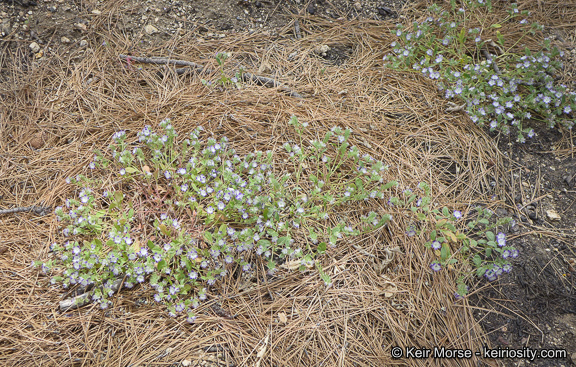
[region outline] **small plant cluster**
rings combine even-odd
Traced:
[[[138,133],[138,142],[128,144],[126,132],[114,133],[110,156],[98,151],[89,166],[91,177],[79,175],[66,181],[78,187],[78,195],[54,211],[63,225],[63,243],[50,245],[56,257],[44,263],[36,262],[46,272],[56,272],[51,284],[61,283],[65,288],[77,285],[93,289],[92,300],[107,308],[114,293],[113,282],[121,278],[125,288],[149,284],[155,291],[154,300],[166,305],[171,316],[185,314],[190,323],[196,318],[194,310],[207,296],[207,288],[229,275],[251,272],[257,266],[264,266],[273,274],[281,264],[289,269],[306,270],[315,265],[326,285],[331,286],[331,278],[324,273],[317,259],[345,236],[367,233],[383,226],[392,219],[392,215],[367,212],[360,223],[352,225],[336,215],[339,208],[352,202],[364,202],[368,208],[372,201],[385,199],[385,192],[398,184],[394,181],[385,183],[382,175],[388,166],[347,143],[352,130],[336,127],[326,133],[323,140],[311,140],[304,149],[303,133],[307,125],[294,117],[289,121],[298,134],[299,144],[284,144],[288,162],[282,166],[293,172],[277,173],[272,152],[255,152],[240,158],[226,138],[202,140],[203,128],[199,127],[180,141],[169,119],[160,123],[161,133],[156,133],[148,126]],[[111,170],[115,173],[112,181],[99,180]],[[151,205],[145,206],[136,198],[145,196]],[[192,222],[203,222],[203,226],[195,228]]]
[[[546,38],[543,50],[534,54],[526,47],[523,54],[513,53],[511,48],[506,48],[505,41],[498,29],[504,26],[509,26],[522,31],[524,35],[542,30],[543,26],[536,23],[530,24],[524,16],[529,16],[527,11],[519,11],[516,4],[510,4],[508,16],[499,23],[487,24],[488,15],[492,10],[492,0],[462,0],[459,8],[456,0],[451,0],[451,11],[444,10],[436,4],[428,8],[431,15],[423,23],[414,22],[412,32],[400,24],[391,32],[400,39],[392,43],[394,55],[383,56],[386,65],[395,69],[420,73],[438,82],[438,88],[445,91],[445,99],[457,98],[465,102],[466,113],[480,126],[488,125],[491,131],[498,130],[508,135],[511,126],[518,130],[518,141],[525,142],[525,136],[534,137],[534,130],[523,128],[522,121],[530,118],[546,122],[550,129],[559,123],[570,130],[574,124],[576,105],[576,92],[568,92],[566,85],[555,85],[553,76],[556,71],[562,68],[562,63],[557,59],[564,54],[556,48],[550,48],[550,41]],[[488,46],[499,50],[500,54],[493,59],[488,50]],[[496,30],[496,40],[486,39],[485,33]],[[520,43],[521,37],[514,45]]]
[[[430,208],[430,187],[425,183],[420,183],[419,187],[425,194],[416,202],[416,195],[410,190],[405,190],[406,201],[397,201],[393,204],[402,206],[411,205],[410,209],[416,216],[416,220],[422,223],[433,222],[433,229],[429,234],[429,241],[424,245],[433,251],[436,258],[429,266],[435,273],[445,268],[452,268],[460,261],[473,266],[478,277],[484,277],[490,281],[496,280],[499,276],[512,270],[511,259],[517,258],[519,254],[517,249],[507,244],[505,233],[501,232],[495,235],[494,230],[511,222],[513,218],[507,217],[498,219],[494,221],[491,220],[493,213],[488,209],[477,207],[475,215],[469,215],[467,220],[460,211],[450,211],[446,206],[439,210]],[[464,274],[457,280],[457,287],[456,298],[464,297],[468,292],[468,286],[464,283],[470,274]],[[417,230],[415,226],[411,226],[406,233],[409,237],[423,232]]]
[[[227,59],[231,57],[231,54],[226,52],[218,52],[215,57],[219,67],[220,74],[220,78],[213,83],[224,88],[229,86],[233,86],[238,89],[241,89],[242,74],[244,72],[241,70],[235,73],[234,77],[229,77],[225,74],[224,69],[224,65]],[[213,85],[212,81],[208,81],[204,79],[201,79],[202,84],[209,87]]]

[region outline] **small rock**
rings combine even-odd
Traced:
[[[184,360],[181,362],[182,366],[187,367],[191,365],[191,361],[187,360]]]
[[[95,15],[100,15],[101,13],[101,11],[96,9],[93,9],[91,13]]]
[[[158,29],[152,25],[151,24],[144,26],[144,30],[146,34],[151,35],[157,33],[158,33]]]
[[[559,221],[561,218],[559,214],[553,210],[547,210],[546,213],[547,218],[552,221]]]
[[[55,6],[52,6],[48,7],[48,10],[53,13],[56,13],[57,11],[57,7]]]
[[[388,16],[393,14],[393,12],[390,8],[386,7],[380,7],[378,8],[377,8],[379,15],[384,16]]]
[[[41,148],[44,144],[41,133],[40,135],[36,135],[30,142],[30,145],[33,147],[31,148],[37,149]]]
[[[500,217],[504,217],[508,215],[508,211],[505,209],[501,208],[497,208],[495,211],[499,218]]]
[[[362,6],[360,2],[358,1],[354,3],[354,7],[357,11],[361,11],[362,10]]]
[[[326,56],[327,53],[330,49],[331,48],[327,45],[320,45],[316,47],[315,46],[314,52],[318,54],[321,54],[322,56]]]
[[[82,47],[86,47],[88,44],[89,43],[85,40],[81,40],[79,46]]]
[[[258,70],[259,73],[263,73],[266,74],[271,72],[272,71],[271,66],[268,62],[264,61],[263,61],[260,66]]]
[[[62,37],[61,38],[61,42],[65,44],[69,44],[71,41],[70,39],[64,36]]]
[[[11,29],[12,30],[10,21],[8,19],[4,19],[6,20],[3,20],[1,25],[0,26],[0,35],[5,36],[11,33]]]
[[[32,51],[32,52],[36,53],[39,52],[41,48],[40,47],[36,42],[32,42],[29,46],[29,47]]]
[[[311,3],[307,8],[307,12],[312,15],[314,15],[316,10],[315,9],[314,5]]]
[[[73,25],[78,29],[82,31],[86,31],[87,30],[87,26],[83,23],[77,23]]]

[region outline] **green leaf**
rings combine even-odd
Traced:
[[[165,260],[162,260],[158,263],[157,268],[160,272],[161,271],[165,268],[166,268],[167,265]]]
[[[132,167],[127,167],[126,166],[125,171],[128,173],[132,174],[138,172],[138,170]]]
[[[485,266],[481,266],[483,267],[479,267],[476,272],[477,276],[479,276],[480,277],[484,275],[487,269],[487,267]]]
[[[318,235],[311,226],[309,230],[310,234],[310,238],[315,241],[317,240],[318,236]]]
[[[450,215],[449,211],[447,207],[443,207],[442,212],[442,213],[445,217],[449,217]]]
[[[481,265],[482,261],[481,257],[477,254],[476,254],[473,259],[473,262],[477,267]]]
[[[457,291],[460,296],[466,296],[467,294],[467,286],[463,283],[459,283],[457,286]]]
[[[317,251],[318,249],[318,253],[323,254],[326,252],[327,247],[327,243],[325,242],[321,242],[318,246]]]
[[[398,182],[396,181],[391,181],[389,182],[385,185],[384,185],[382,189],[385,190],[386,190],[394,186],[397,186],[398,184]]]
[[[498,43],[502,46],[504,46],[504,39],[500,32],[498,31],[497,30],[497,35]]]
[[[205,231],[204,234],[204,239],[205,239],[207,243],[211,244],[213,242],[213,238],[211,233],[209,231]]]
[[[493,232],[489,231],[488,230],[485,234],[487,239],[490,241],[494,241],[495,240],[495,236]]]
[[[497,29],[502,27],[502,25],[500,24],[494,24],[490,26],[492,27],[490,28],[494,28]]]
[[[273,260],[269,260],[267,264],[268,269],[271,270],[275,269],[276,268],[276,264]]]
[[[446,260],[450,257],[450,248],[448,244],[446,243],[445,242],[442,246],[441,251],[441,258],[444,262]]]
[[[337,243],[337,239],[338,239],[336,235],[333,234],[329,236],[329,239],[331,244],[335,244]]]
[[[266,249],[271,246],[271,242],[268,240],[262,239],[258,241],[257,244],[265,248]]]

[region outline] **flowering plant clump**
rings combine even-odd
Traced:
[[[429,240],[424,246],[433,250],[436,259],[431,263],[430,268],[435,272],[439,271],[446,267],[450,268],[460,261],[473,265],[476,269],[475,274],[480,277],[484,276],[490,281],[496,280],[502,273],[508,273],[513,269],[510,260],[519,256],[518,250],[507,244],[504,232],[494,233],[494,229],[507,224],[513,220],[509,217],[501,218],[491,223],[492,211],[477,206],[475,215],[470,215],[466,220],[460,211],[450,211],[446,206],[439,210],[430,208],[429,186],[422,182],[419,187],[425,194],[410,208],[420,222],[432,221],[434,228],[429,234]],[[465,274],[458,279],[456,298],[461,298],[469,292],[464,280],[471,274]],[[417,196],[411,192],[406,204],[413,203]]]
[[[156,133],[148,125],[138,134],[139,142],[128,143],[125,131],[114,133],[110,156],[98,151],[89,166],[91,174],[68,179],[68,183],[79,186],[78,197],[66,200],[66,206],[54,210],[62,224],[63,243],[51,245],[51,250],[56,257],[44,263],[36,262],[46,272],[57,272],[51,283],[61,283],[65,288],[76,285],[93,289],[92,300],[107,308],[114,293],[113,283],[121,278],[125,288],[149,284],[155,291],[154,300],[167,305],[170,316],[185,314],[190,323],[195,319],[194,309],[207,297],[207,288],[233,273],[248,273],[257,266],[265,265],[271,274],[279,267],[304,270],[315,266],[328,287],[332,281],[316,260],[345,236],[363,234],[383,226],[392,219],[391,215],[369,211],[360,224],[346,224],[347,217],[336,218],[335,210],[354,201],[365,202],[367,206],[384,197],[386,191],[398,184],[394,181],[385,183],[382,175],[388,166],[347,143],[352,130],[336,127],[327,132],[323,140],[312,140],[304,148],[303,133],[307,126],[294,117],[289,121],[298,133],[300,144],[285,144],[288,172],[279,174],[271,151],[251,153],[241,158],[225,138],[201,140],[203,130],[200,126],[180,141],[169,119],[160,122],[161,133]],[[97,179],[111,170],[115,177],[106,181]],[[304,169],[312,169],[304,176]]]
[[[466,112],[474,122],[481,126],[489,125],[490,131],[498,130],[508,135],[511,126],[518,131],[518,141],[525,142],[525,136],[534,137],[534,131],[523,127],[522,121],[529,118],[545,121],[550,129],[559,123],[570,130],[574,125],[576,105],[576,93],[568,90],[565,85],[554,85],[554,73],[563,67],[558,58],[564,55],[556,47],[550,49],[550,41],[546,38],[543,50],[533,54],[527,47],[522,54],[511,52],[521,39],[509,48],[498,29],[506,25],[533,35],[544,27],[536,23],[529,24],[525,16],[529,15],[527,11],[519,11],[516,4],[510,4],[507,18],[496,24],[484,24],[492,8],[492,0],[461,0],[461,7],[457,7],[456,0],[451,0],[451,11],[443,10],[437,3],[428,8],[431,16],[421,23],[415,22],[411,31],[400,24],[391,32],[400,39],[392,43],[394,55],[383,56],[386,65],[395,69],[420,73],[438,82],[438,88],[445,91],[445,98],[463,100]],[[486,34],[496,31],[495,39],[487,38]],[[497,56],[490,55],[490,50],[496,50]]]

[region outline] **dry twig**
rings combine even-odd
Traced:
[[[37,215],[42,216],[46,215],[51,212],[51,208],[49,207],[35,206],[31,206],[27,207],[20,207],[9,209],[0,210],[0,215],[6,214],[10,214],[22,212],[33,212]]]
[[[170,64],[173,65],[190,67],[199,72],[210,74],[213,71],[193,62],[182,60],[177,60],[165,58],[156,58],[134,57],[120,54],[119,57],[128,61],[128,62],[133,61],[143,63],[162,65],[166,65]],[[253,74],[247,72],[243,72],[242,77],[244,81],[251,81],[257,84],[271,88],[277,88],[295,98],[303,98],[303,96],[271,78],[266,77]],[[182,74],[188,70],[182,68],[177,70],[177,74]]]

